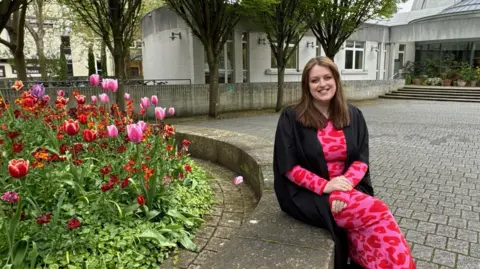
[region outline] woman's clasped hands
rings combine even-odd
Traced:
[[[330,193],[334,191],[350,191],[354,188],[353,187],[352,183],[344,176],[339,176],[331,179],[326,185],[323,192],[326,193]],[[347,206],[346,203],[340,200],[333,200],[331,209],[334,214],[338,213],[344,209]]]

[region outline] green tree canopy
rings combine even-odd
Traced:
[[[333,60],[335,55],[339,50],[344,42],[363,24],[367,21],[380,18],[387,18],[396,12],[398,3],[406,2],[406,0],[311,0],[313,19],[314,22],[310,28],[322,46],[327,56]]]

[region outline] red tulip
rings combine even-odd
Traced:
[[[138,204],[141,206],[145,205],[146,202],[144,197],[142,196],[144,195],[138,195],[137,200]]]
[[[79,122],[82,124],[86,124],[88,123],[88,119],[86,114],[80,114],[78,117]]]
[[[77,101],[77,103],[81,105],[85,104],[86,100],[86,96],[84,95],[76,95],[75,97]]]
[[[86,142],[91,142],[95,140],[97,136],[96,132],[95,130],[85,129],[84,129],[82,133],[83,137]]]
[[[10,160],[8,164],[8,170],[10,174],[13,178],[21,178],[27,175],[29,168],[29,162],[28,160],[20,159],[12,159],[14,160]]]
[[[69,220],[68,225],[70,230],[76,229],[77,228],[81,226],[81,223],[77,218],[73,217]]]
[[[71,136],[75,136],[79,131],[79,122],[72,119],[68,119],[70,120],[65,120],[63,124],[63,128],[65,132],[66,133]]]

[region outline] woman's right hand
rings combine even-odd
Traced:
[[[333,191],[349,191],[353,189],[352,183],[347,179],[343,176],[339,176],[330,180],[326,185],[323,191],[325,193],[330,193]]]

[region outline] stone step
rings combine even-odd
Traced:
[[[449,90],[475,90],[480,91],[480,87],[475,87],[467,86],[463,87],[455,86],[432,86],[414,85],[404,85],[403,88],[406,89],[437,89],[444,90],[442,89]]]
[[[422,96],[448,96],[454,98],[459,97],[476,98],[480,98],[480,91],[479,93],[475,93],[455,92],[433,92],[423,91],[419,92],[413,91],[402,91],[398,90],[400,91],[396,91],[389,93],[384,94],[387,95],[401,95]]]
[[[416,100],[435,101],[439,101],[460,102],[480,103],[480,98],[476,99],[468,98],[460,98],[440,97],[430,96],[426,95],[422,96],[416,96],[396,95],[381,95],[383,96],[379,96],[379,98],[388,99],[395,99],[412,100]]]
[[[459,94],[457,93],[476,94],[480,94],[480,90],[472,90],[456,89],[458,90],[452,89],[408,89],[402,88],[404,89],[400,89],[396,90],[399,92],[418,93],[454,93]]]

